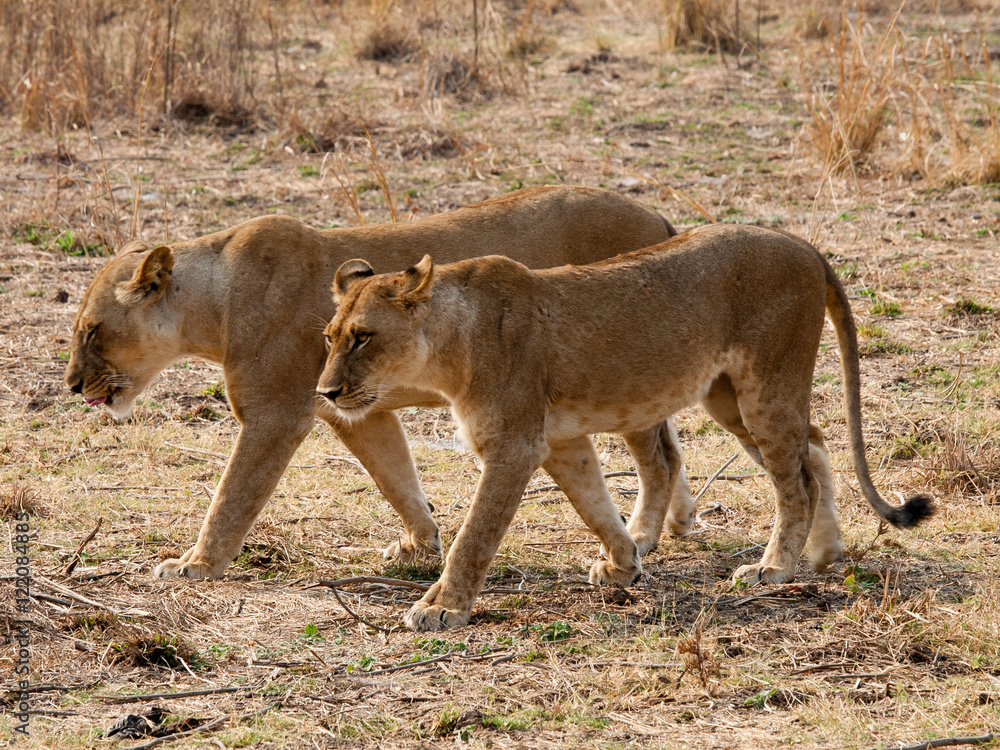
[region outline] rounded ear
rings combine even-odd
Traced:
[[[115,251],[116,258],[134,252],[145,252],[149,250],[148,244],[140,240],[134,240],[125,244]]]
[[[399,295],[399,299],[408,305],[417,305],[429,300],[435,277],[435,267],[429,255],[424,255],[420,262],[405,271],[402,280],[402,288]]]
[[[171,278],[174,260],[171,249],[165,245],[161,245],[151,251],[136,270],[131,279],[118,285],[115,292],[116,297],[122,305],[133,306],[142,303],[148,304],[156,301],[162,296]]]
[[[345,262],[339,267],[335,275],[333,286],[334,295],[338,299],[344,296],[351,287],[358,281],[363,278],[373,276],[375,272],[371,265],[365,261],[360,259],[354,259]]]

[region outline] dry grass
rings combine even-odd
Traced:
[[[78,4],[48,0],[35,3],[4,2],[0,7],[0,92],[0,111],[17,116],[25,127],[61,130],[70,126],[85,127],[97,117],[113,114],[133,115],[143,103],[143,94],[149,77],[148,103],[164,113],[173,112],[182,119],[216,119],[219,123],[245,122],[256,103],[257,74],[253,66],[253,45],[261,20],[256,0],[233,0],[198,9],[170,0],[140,7],[112,0]]]
[[[370,27],[357,43],[355,55],[360,59],[378,62],[398,62],[403,61],[417,54],[420,48],[418,37],[406,8],[392,0],[381,0],[372,3]]]
[[[706,44],[662,52],[655,25],[635,22],[662,12],[660,3],[480,3],[476,40],[469,3],[419,0],[411,15],[424,52],[389,63],[358,60],[352,43],[370,30],[372,3],[274,5],[272,23],[255,15],[243,59],[253,92],[249,127],[162,115],[162,71],[151,77],[140,139],[134,103],[144,74],[89,102],[88,128],[24,130],[24,92],[3,84],[0,252],[0,506],[5,516],[32,503],[32,685],[31,747],[107,747],[103,734],[125,714],[147,715],[152,705],[117,703],[136,693],[228,690],[153,701],[182,721],[224,722],[184,743],[248,747],[650,747],[885,747],[939,737],[982,734],[1000,727],[1000,600],[997,537],[1000,413],[1000,263],[994,250],[1000,225],[998,188],[950,173],[988,132],[992,90],[982,52],[998,45],[995,13],[975,17],[903,11],[891,40],[893,93],[879,134],[856,173],[832,174],[800,134],[822,81],[832,102],[840,85],[836,35],[808,39],[794,30],[802,8],[764,2],[761,55],[722,65]],[[855,486],[846,449],[839,364],[831,335],[824,342],[814,378],[814,416],[827,433],[837,482],[846,558],[825,575],[800,567],[796,584],[745,590],[729,583],[734,568],[757,558],[771,530],[773,500],[768,482],[742,456],[702,498],[695,535],[662,543],[644,562],[645,576],[629,590],[596,589],[585,580],[599,547],[546,475],[538,473],[503,545],[469,627],[431,636],[397,629],[406,609],[438,568],[388,565],[378,556],[400,527],[376,488],[324,427],[307,438],[223,582],[157,581],[147,575],[160,559],[183,552],[194,540],[239,427],[220,391],[220,368],[195,360],[164,371],[123,425],[84,405],[61,384],[72,317],[109,247],[134,233],[146,241],[198,236],[267,212],[293,215],[317,226],[406,221],[533,183],[606,185],[661,211],[682,229],[706,220],[757,223],[815,236],[850,293],[867,352],[862,362],[864,423],[875,484],[890,498],[930,490],[940,510],[925,528],[908,533],[880,529]],[[478,476],[472,456],[454,444],[454,425],[446,411],[406,410],[401,417],[447,544],[464,519]],[[677,419],[695,490],[739,447],[701,411],[692,408]],[[858,39],[870,64],[896,7],[864,7],[867,25],[843,42],[848,70]],[[8,548],[0,560],[0,624],[12,622],[14,560]],[[601,434],[596,445],[607,472],[633,468],[620,439]],[[41,111],[70,112],[73,88],[56,75]],[[636,478],[615,476],[608,483],[624,514],[631,511]],[[359,623],[318,580],[376,579],[338,585],[345,605],[384,632]],[[510,56],[523,28],[547,41],[531,55]],[[915,110],[923,127],[923,156],[905,162]],[[13,651],[0,646],[0,685],[12,687]],[[63,573],[99,518],[105,519],[69,577]],[[175,61],[192,49],[180,18]],[[169,91],[178,102],[188,70],[180,65]],[[94,39],[140,16],[118,13]],[[108,58],[123,71],[124,48],[110,45]],[[799,87],[801,59],[808,60],[810,89]],[[0,737],[13,727],[9,713],[0,718]]]
[[[905,33],[898,28],[895,15],[873,25],[866,17],[849,15],[846,5],[841,8],[838,33],[822,46],[829,57],[825,63],[835,71],[833,80],[811,77],[803,50],[803,83],[811,93],[807,100],[813,148],[828,170],[835,172],[865,166],[875,153],[889,156],[893,168],[904,176],[960,184],[997,183],[1000,179],[1000,125],[998,121],[998,91],[986,32],[976,16],[972,32]],[[809,8],[807,27],[829,26],[829,13],[819,23]]]
[[[668,0],[664,3],[663,44],[668,50],[680,47],[689,47],[703,51],[735,54],[742,51],[747,41],[740,36],[738,3],[727,0]]]
[[[864,164],[877,145],[888,118],[890,104],[898,84],[895,68],[899,47],[894,38],[894,21],[873,39],[863,19],[849,20],[846,3],[841,14],[839,32],[831,39],[835,81],[821,86],[811,86],[806,79],[803,86],[812,90],[807,101],[810,119],[812,142],[827,169],[836,173]]]

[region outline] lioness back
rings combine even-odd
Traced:
[[[624,197],[599,189],[584,187],[539,186],[520,190],[447,213],[413,222],[333,230],[328,234],[352,249],[348,255],[339,254],[340,261],[355,257],[365,259],[381,270],[399,270],[418,261],[424,253],[432,252],[435,262],[447,263],[482,255],[502,255],[513,258],[531,268],[546,268],[568,264],[586,264],[659,243],[677,234],[675,228],[659,215]],[[476,225],[476,238],[471,247],[467,225]]]

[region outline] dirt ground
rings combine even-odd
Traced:
[[[126,116],[50,133],[21,129],[14,116],[0,126],[0,510],[9,521],[19,506],[29,510],[32,601],[26,615],[15,612],[15,525],[11,519],[0,565],[0,623],[9,635],[26,616],[31,636],[30,738],[18,746],[56,748],[140,747],[150,738],[104,737],[119,718],[160,708],[170,732],[206,728],[175,741],[182,747],[408,747],[881,748],[1000,731],[1000,593],[998,589],[1000,449],[1000,186],[899,168],[908,125],[891,117],[868,160],[832,175],[814,144],[808,91],[836,88],[830,37],[808,40],[788,12],[761,18],[762,49],[722,55],[696,46],[666,50],[645,4],[549,3],[531,26],[543,43],[522,63],[500,60],[474,93],[428,88],[430,53],[400,61],[357,60],[333,9],[286,28],[282,79],[300,126],[262,116],[248,126]],[[348,226],[358,220],[335,176],[339,163],[367,223],[389,221],[391,208],[376,179],[383,169],[400,222],[427,216],[535,183],[606,186],[657,210],[683,230],[712,219],[780,228],[812,240],[830,259],[851,295],[862,343],[864,426],[875,484],[893,502],[919,491],[935,496],[937,515],[915,531],[882,530],[858,492],[847,450],[837,354],[828,331],[816,371],[813,413],[828,435],[847,554],[830,572],[814,573],[803,560],[795,584],[746,588],[732,583],[734,568],[758,558],[773,520],[771,486],[743,453],[705,490],[692,536],[661,541],[634,587],[609,591],[585,583],[599,546],[545,474],[535,476],[467,627],[433,635],[401,629],[402,616],[439,568],[387,564],[379,553],[398,534],[399,522],[364,471],[326,429],[316,426],[223,581],[153,580],[152,567],[192,545],[239,427],[225,402],[219,366],[181,361],[161,374],[125,423],[86,406],[62,384],[74,315],[114,226],[152,242],[199,236],[266,213],[289,214],[318,227]],[[479,474],[447,411],[409,409],[403,414],[415,459],[447,545],[463,520]],[[677,418],[695,492],[739,449],[735,440],[694,407]],[[975,16],[904,11],[898,27],[914,49],[944,30],[977,29]],[[0,737],[13,741],[17,650],[9,638],[0,650]],[[990,102],[972,80],[957,87],[962,118],[988,117]],[[620,438],[596,437],[607,473],[633,468]],[[607,481],[626,516],[635,500],[636,477],[620,473]],[[983,6],[983,49],[1000,49],[1000,16]],[[516,27],[523,5],[496,17]],[[302,146],[305,134],[325,142],[319,151]],[[471,49],[470,28],[453,43]],[[892,15],[866,20],[877,32]]]

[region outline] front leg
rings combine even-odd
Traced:
[[[423,556],[442,558],[442,545],[438,527],[430,512],[431,508],[423,492],[401,423],[395,413],[389,411],[375,412],[354,423],[347,423],[336,416],[332,409],[321,408],[319,414],[333,429],[340,440],[358,458],[380,490],[399,515],[404,528],[404,535],[388,547],[382,555],[387,559],[397,558],[404,563],[411,563]]]
[[[592,566],[589,579],[592,584],[616,584],[629,587],[639,579],[642,570],[636,543],[627,531],[621,516],[608,491],[592,441],[587,435],[572,440],[550,445],[552,452],[542,465],[567,496],[585,523],[600,538],[609,561],[599,561]]]
[[[543,450],[506,451],[502,456],[481,455],[484,465],[471,508],[449,552],[442,576],[412,608],[405,617],[407,627],[419,631],[438,630],[467,624],[475,599],[483,587],[488,568],[519,505],[527,483],[544,456]]]
[[[312,409],[297,409],[287,404],[287,410],[277,410],[244,419],[235,445],[200,531],[196,545],[178,559],[169,559],[160,563],[152,574],[156,577],[219,578],[240,552],[244,539],[258,515],[270,498],[295,451],[314,425]]]

